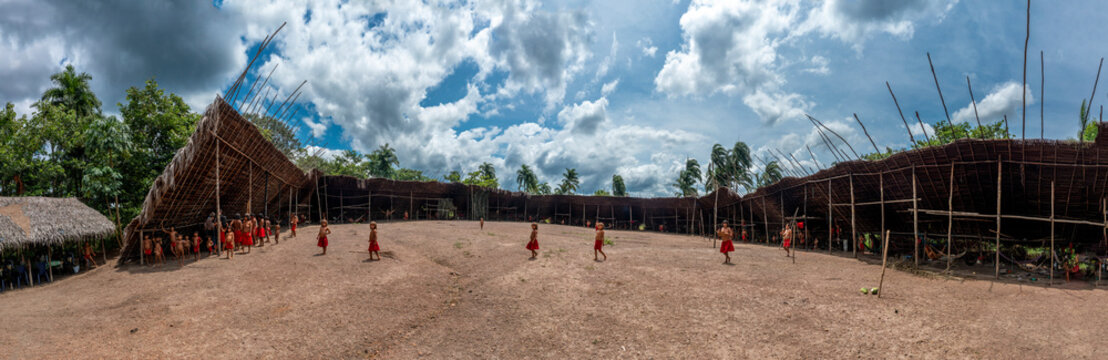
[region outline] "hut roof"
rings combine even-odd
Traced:
[[[77,241],[110,235],[115,229],[113,223],[103,215],[74,198],[22,197],[0,197],[0,249],[33,244],[59,244],[69,241]]]

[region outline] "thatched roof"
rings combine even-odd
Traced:
[[[111,221],[103,215],[74,198],[20,197],[0,197],[0,249],[35,244],[59,244],[70,241],[77,241],[110,235],[115,229]]]
[[[209,214],[216,211],[216,186],[218,178],[220,190],[220,208],[224,214],[273,212],[280,205],[288,206],[289,194],[309,185],[310,178],[264,137],[256,126],[241,116],[230,104],[218,96],[207,109],[185,146],[178,150],[173,159],[155,180],[148,192],[139,215],[129,223],[126,230],[124,255],[138,254],[138,231],[163,227],[196,228],[202,224]]]

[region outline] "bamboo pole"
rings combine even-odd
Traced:
[[[848,176],[850,189],[851,213],[851,239],[850,243],[852,248],[853,257],[857,258],[857,242],[856,217],[855,195],[854,191],[853,180],[853,174]]]
[[[1102,198],[1102,208],[1103,220],[1105,225],[1102,229],[1102,239],[1108,239],[1108,199]],[[1093,286],[1099,287],[1099,280],[1100,282],[1102,264],[1100,263],[1100,259],[1098,256],[1097,267],[1097,279]]]
[[[883,281],[887,265],[887,252],[890,233],[892,231],[886,230],[883,237],[882,256],[882,270],[878,288],[878,298],[882,298],[881,297],[885,291],[883,287]]]
[[[947,246],[947,262],[946,271],[950,271],[952,264],[952,237],[953,215],[953,210],[954,178],[954,165],[951,163],[950,174],[950,184],[948,202],[948,223]],[[918,213],[914,216],[918,216]]]
[[[768,218],[765,201],[765,197],[763,195],[762,200],[763,219],[765,230],[766,244],[770,244],[770,240],[769,223]]]
[[[879,174],[879,180],[880,202],[880,210],[881,214],[880,219],[881,230],[880,230],[882,234],[886,233],[885,216],[885,204],[884,193],[883,178],[884,172]],[[883,239],[886,243],[887,243],[887,239]]]
[[[916,142],[910,128],[895,96],[888,81],[885,81],[890,94],[897,108],[903,123],[905,126],[909,134],[911,142],[914,144]]]
[[[920,241],[919,237],[918,220],[918,216],[917,177],[915,167],[912,167],[912,194],[913,216],[913,225],[914,253],[913,258],[915,266],[919,267],[919,245]]]
[[[996,247],[995,252],[995,279],[999,279],[999,271],[1000,253],[999,249],[1000,245],[1002,202],[1002,161],[998,157],[997,164],[998,168],[997,181],[997,201],[996,222],[997,228],[995,240]]]
[[[951,196],[946,198],[946,208],[947,212],[946,217],[946,271],[950,271],[954,259],[953,255],[954,231],[954,164],[951,164],[951,189],[950,187]]]
[[[216,217],[217,231],[216,238],[212,240],[217,249],[217,257],[221,256],[222,248],[223,246],[220,242],[220,237],[222,233],[222,224],[221,201],[220,196],[221,190],[220,185],[221,181],[220,172],[220,143],[218,140],[216,144],[216,205],[217,210]],[[217,122],[217,128],[218,126],[218,120]]]
[[[867,138],[871,143],[871,144],[874,148],[876,153],[880,155],[881,152],[875,142],[870,135],[864,125],[860,120],[856,113],[853,113],[853,116],[858,123],[862,129]]]
[[[51,264],[52,260],[52,248],[51,246],[47,246],[48,253],[47,258],[46,267],[47,265],[49,275],[48,278],[50,282],[54,282],[54,277]],[[101,240],[103,245],[103,237]]]
[[[927,56],[929,64],[935,83],[938,92],[944,111],[948,124],[953,125],[946,105],[945,100],[942,94],[937,77],[929,52],[928,51]],[[954,136],[958,136],[955,132]]]
[[[1026,108],[1027,78],[1027,52],[1029,43],[1030,33],[1031,1],[1032,0],[1027,0],[1026,15],[1026,31],[1023,55],[1023,77],[1021,90],[1022,100],[1021,106],[1022,112],[1021,139],[1026,139]]]
[[[1044,111],[1045,107],[1044,103],[1045,95],[1045,67],[1043,51],[1040,51],[1041,76],[1040,89],[1040,139],[1042,140],[1046,138],[1044,136],[1045,130]]]
[[[29,288],[34,286],[33,275],[33,269],[30,264],[26,259],[25,253],[26,247],[21,247],[20,254],[21,260],[27,271],[26,272],[29,284]]]
[[[831,254],[832,250],[832,240],[834,236],[834,228],[832,218],[833,214],[832,199],[832,183],[830,179],[828,181],[828,230],[829,236],[827,240],[828,248],[828,254]]]
[[[718,202],[719,188],[717,185],[716,189],[713,207],[713,232],[718,231]],[[716,237],[712,237],[713,241],[713,249],[716,245]]]
[[[804,186],[803,191],[803,198],[802,203],[804,215],[804,220],[808,222],[807,209],[808,186]],[[804,247],[807,251],[809,245],[812,242],[810,236],[810,222],[805,224],[804,233],[805,242]]]
[[[1055,224],[1054,220],[1055,216],[1055,183],[1052,179],[1051,184],[1051,209],[1050,224],[1051,228],[1050,243],[1050,253],[1049,255],[1051,260],[1049,284],[1051,286],[1053,285],[1055,264],[1055,259],[1054,255],[1055,247]]]
[[[971,97],[971,102],[974,110],[975,118],[977,124],[979,128],[982,127],[976,105],[975,97],[972,91],[972,85],[969,76],[966,76],[968,90]],[[984,139],[984,133],[982,133],[982,139]]]

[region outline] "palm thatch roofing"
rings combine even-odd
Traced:
[[[185,146],[179,149],[172,160],[155,180],[146,197],[139,215],[126,227],[124,257],[137,255],[139,231],[173,227],[182,230],[198,231],[209,215],[219,209],[226,215],[271,213],[280,204],[313,180],[264,137],[256,125],[245,119],[236,109],[218,96],[207,109]]]
[[[114,224],[105,216],[74,198],[24,197],[0,197],[0,250],[30,245],[57,245],[66,242],[86,240],[110,235],[115,229]]]

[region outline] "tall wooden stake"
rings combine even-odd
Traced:
[[[833,213],[831,180],[829,178],[828,183],[828,228],[829,236],[827,240],[828,246],[828,254],[831,254],[832,250],[832,240],[834,237],[834,228],[832,219]]]
[[[1055,250],[1055,203],[1055,191],[1054,182],[1052,179],[1051,184],[1051,210],[1050,223],[1051,227],[1050,244],[1050,252],[1049,254],[1051,262],[1050,271],[1049,285],[1053,285],[1054,276],[1055,260],[1054,252]]]
[[[996,223],[997,227],[995,242],[996,247],[995,256],[995,279],[999,279],[1000,245],[1002,202],[1001,203],[1002,195],[1002,161],[998,157],[997,195]]]
[[[221,255],[223,245],[220,242],[220,237],[223,232],[222,229],[222,219],[220,195],[221,191],[220,186],[221,181],[220,172],[220,142],[222,141],[217,139],[216,144],[216,157],[215,155],[216,163],[216,206],[217,210],[216,215],[216,227],[217,231],[216,238],[211,241],[216,245],[217,253],[217,257]],[[141,231],[140,234],[140,241],[142,241],[141,236]],[[143,257],[141,253],[139,258]]]
[[[857,259],[857,244],[856,217],[855,196],[854,191],[853,180],[853,176],[852,174],[848,177],[849,181],[850,190],[851,212],[851,239],[849,243],[851,244],[853,256]]]
[[[769,244],[770,242],[770,237],[768,217],[767,213],[765,200],[765,196],[762,197],[763,220],[765,229],[766,243]]]
[[[1026,102],[1027,84],[1026,86],[1027,78],[1027,53],[1030,35],[1031,0],[1027,0],[1026,28],[1025,45],[1023,55],[1023,81],[1021,89],[1022,99],[1022,116],[1021,135],[1021,139],[1025,139],[1026,119]]]
[[[878,288],[878,298],[880,298],[885,291],[883,287],[883,281],[887,264],[887,252],[890,233],[890,230],[884,231],[882,251],[883,252],[882,259],[882,270]]]
[[[947,262],[946,271],[950,271],[952,264],[952,234],[953,214],[953,210],[952,206],[953,202],[954,186],[954,165],[952,162],[950,170],[950,185],[948,201],[948,226],[947,249]]]
[[[884,194],[883,179],[884,171],[879,174],[879,180],[880,202],[880,210],[881,214],[880,219],[881,230],[880,230],[882,234],[886,233],[885,218],[885,205]],[[885,242],[887,245],[887,239],[886,237]]]
[[[917,179],[917,177],[914,165],[912,168],[912,197],[913,213],[914,253],[913,258],[915,266],[919,267],[919,246],[920,242],[918,224]]]
[[[718,231],[718,222],[717,224],[718,216],[718,203],[719,187],[717,186],[715,193],[714,199],[713,210],[713,232]],[[716,236],[713,236],[713,249],[716,245]]]

